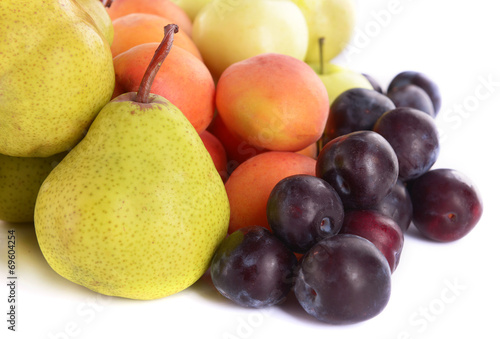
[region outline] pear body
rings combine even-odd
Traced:
[[[11,0],[1,0],[0,5],[0,65],[0,153],[11,156],[24,157],[45,157],[69,150],[83,137],[89,125],[103,106],[110,100],[114,87],[114,72],[110,46],[91,17],[76,0],[17,1]]]
[[[35,204],[38,192],[44,180],[55,166],[62,160],[66,153],[64,152],[48,157],[12,157],[0,154],[0,220],[16,223],[21,222],[33,222]]]
[[[103,4],[100,0],[77,0],[86,12],[90,15],[101,32],[110,45],[112,44],[114,36],[114,31],[111,19],[105,8]]]
[[[112,100],[98,115],[85,137],[48,176],[40,189],[35,210],[35,229],[42,252],[50,266],[63,277],[102,294],[142,300],[160,298],[180,291],[192,285],[207,269],[214,251],[227,233],[229,218],[229,204],[223,183],[198,134],[179,109],[158,95],[151,104],[141,105],[127,101],[133,93],[126,93]]]

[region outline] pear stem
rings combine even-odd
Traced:
[[[324,61],[323,50],[324,42],[325,38],[324,37],[320,37],[319,40],[319,51],[320,63],[319,67],[320,67],[319,73],[322,75],[324,74]]]
[[[113,2],[113,0],[101,0],[101,1],[103,4],[105,8],[107,8],[111,7],[111,6]]]
[[[174,34],[178,32],[179,29],[177,25],[173,24],[169,24],[164,27],[164,37],[162,41],[156,50],[154,55],[149,65],[148,66],[140,84],[136,97],[135,101],[139,103],[148,103],[149,96],[152,85],[155,77],[159,70],[163,62],[168,55],[172,47],[174,38]]]

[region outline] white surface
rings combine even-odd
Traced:
[[[499,192],[497,159],[499,142],[497,129],[500,124],[500,53],[498,40],[500,4],[497,0],[458,1],[358,0],[358,32],[349,51],[334,61],[375,77],[386,87],[391,78],[402,70],[415,70],[425,72],[439,84],[443,97],[443,105],[437,121],[442,133],[442,149],[436,167],[450,167],[464,172],[477,184],[484,201],[484,214],[476,228],[462,240],[447,244],[440,244],[421,239],[413,229],[406,237],[400,264],[393,277],[390,303],[379,316],[363,323],[349,326],[334,326],[320,323],[308,316],[293,302],[263,310],[251,310],[238,307],[218,295],[203,280],[181,293],[155,301],[137,301],[101,296],[60,277],[47,265],[37,246],[32,225],[10,225],[0,222],[0,290],[0,338],[119,338],[128,337],[177,338],[199,337],[208,338],[361,338],[384,339],[421,338],[470,338],[486,332],[493,338],[497,332],[498,306],[500,302],[498,268],[500,229],[495,211]],[[15,229],[17,237],[17,321],[15,334],[7,330],[7,265],[5,240],[8,229]]]

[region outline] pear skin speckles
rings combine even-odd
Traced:
[[[84,138],[49,175],[40,189],[35,210],[35,228],[41,249],[50,266],[61,275],[74,282],[104,294],[136,299],[156,299],[181,291],[197,281],[207,269],[214,251],[227,233],[229,218],[229,204],[223,183],[209,155],[194,128],[177,108],[164,99],[156,97],[147,109],[139,110],[130,102],[117,100],[110,103],[101,111]],[[137,114],[130,114],[133,109]]]

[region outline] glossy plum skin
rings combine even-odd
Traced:
[[[386,96],[374,90],[362,88],[353,88],[342,93],[335,99],[330,108],[329,116],[325,127],[325,131],[323,139],[323,145],[335,138],[355,131],[366,130],[371,130],[379,117],[387,111],[396,108],[395,104]]]
[[[297,260],[295,254],[267,229],[260,226],[247,226],[236,231],[223,240],[213,257],[210,270],[212,281],[217,290],[225,297],[242,306],[258,308],[275,305],[283,302],[293,285],[293,274],[297,264]]]
[[[400,180],[398,180],[389,194],[378,204],[371,208],[371,209],[376,211],[393,219],[400,227],[403,233],[405,233],[411,224],[413,213],[413,208],[410,195],[405,183]]]
[[[433,104],[430,98],[426,92],[418,86],[410,84],[399,87],[388,93],[387,95],[395,105],[397,107],[409,107],[417,109],[422,111],[428,114],[432,117],[435,118],[435,113]]]
[[[364,321],[374,317],[382,311],[389,301],[391,290],[391,272],[386,259],[373,243],[359,236],[347,234],[340,234],[322,240],[312,247],[302,258],[299,267],[294,288],[296,298],[307,313],[322,321],[333,324],[349,324]]]
[[[458,240],[466,235],[473,229],[480,219],[483,211],[483,206],[481,197],[477,189],[471,181],[463,174],[455,170],[446,168],[432,170],[413,181],[410,189],[410,193],[414,208],[413,215],[413,222],[416,227],[425,237],[441,242],[448,242]]]
[[[331,185],[339,195],[346,209],[361,209],[368,208],[377,204],[388,194],[397,181],[398,173],[398,160],[396,154],[388,142],[379,134],[372,131],[357,131],[337,138],[326,144],[319,154],[316,165],[316,176],[322,178]]]
[[[336,235],[342,226],[344,215],[343,204],[335,190],[325,181],[312,175],[295,175],[283,179],[275,186],[270,195],[267,206],[267,216],[272,232],[290,248],[297,253],[304,253],[318,241],[329,236]]]
[[[392,219],[373,210],[352,210],[346,212],[343,225],[340,233],[357,235],[370,241],[380,250],[387,260],[391,271],[394,272],[399,263],[404,241],[403,233],[397,223]]]
[[[401,107],[384,113],[377,121],[373,130],[381,135],[387,140],[394,150],[397,156],[399,165],[399,178],[404,181],[414,179],[430,169],[437,159],[440,150],[438,130],[433,118],[421,111],[416,109],[405,107]]]
[[[421,88],[427,93],[433,104],[435,115],[437,115],[440,109],[441,105],[441,94],[439,88],[435,82],[426,75],[420,72],[412,71],[405,71],[396,75],[391,81],[388,87],[387,92],[388,93],[400,87],[404,86],[408,84],[412,84],[417,86]]]

